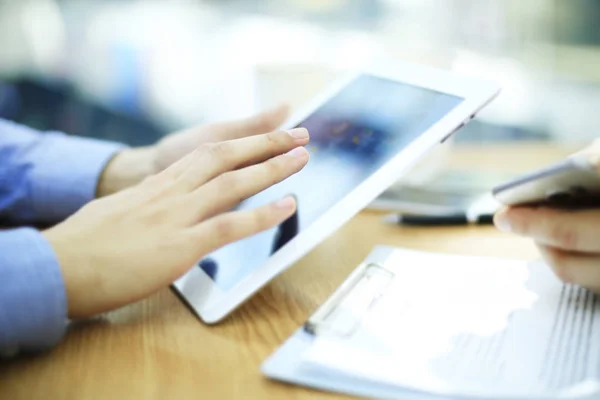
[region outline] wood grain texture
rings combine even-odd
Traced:
[[[0,365],[0,399],[196,399],[201,398],[234,399],[335,399],[343,396],[272,382],[260,375],[260,363],[294,332],[376,245],[381,244],[442,252],[530,259],[537,257],[534,246],[527,240],[500,233],[490,226],[478,227],[431,227],[427,228],[386,226],[380,222],[381,213],[363,212],[354,218],[295,265],[274,280],[221,324],[209,327],[202,324],[169,289],[165,289],[148,299],[94,319],[74,324],[62,343],[50,352],[33,357],[22,358]],[[565,154],[567,150],[534,145],[517,148],[494,147],[484,151],[478,148],[462,148],[454,151],[454,164],[493,170],[504,170],[521,166],[523,170],[541,165]]]

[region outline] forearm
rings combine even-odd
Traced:
[[[55,345],[63,336],[67,323],[67,303],[65,287],[60,269],[54,251],[39,232],[28,228],[0,231],[0,303],[0,358],[13,356],[20,352],[39,351]]]

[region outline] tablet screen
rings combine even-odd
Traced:
[[[464,100],[454,96],[369,75],[361,75],[346,86],[299,125],[308,129],[311,136],[310,144],[306,146],[310,154],[310,162],[301,172],[243,202],[238,209],[254,208],[290,194],[295,195],[298,206],[297,214],[278,227],[228,245],[210,254],[200,262],[199,266],[225,291],[229,290],[266,262],[270,255],[321,216],[419,136]]]

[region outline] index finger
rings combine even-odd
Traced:
[[[538,208],[530,207],[511,207],[500,211],[495,215],[494,223],[500,230],[534,238],[539,243],[569,251],[588,252],[600,252],[599,230],[600,226],[600,210],[593,209],[587,210],[561,210],[542,207]]]
[[[306,145],[309,141],[309,132],[302,127],[288,131],[277,131],[266,134],[244,138],[202,146],[195,151],[194,159],[188,164],[181,164],[182,171],[178,179],[179,185],[187,191],[193,190],[216,177],[226,172],[264,161],[271,158],[289,151],[296,147]]]

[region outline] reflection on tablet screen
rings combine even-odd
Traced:
[[[308,129],[311,136],[310,144],[306,147],[310,154],[310,162],[301,172],[245,201],[238,209],[254,208],[290,194],[296,197],[298,205],[297,213],[278,227],[226,246],[207,256],[199,265],[223,290],[229,290],[266,262],[269,256],[317,219],[421,134],[459,104],[464,99],[450,95],[373,76],[363,75],[352,82],[299,125]]]

